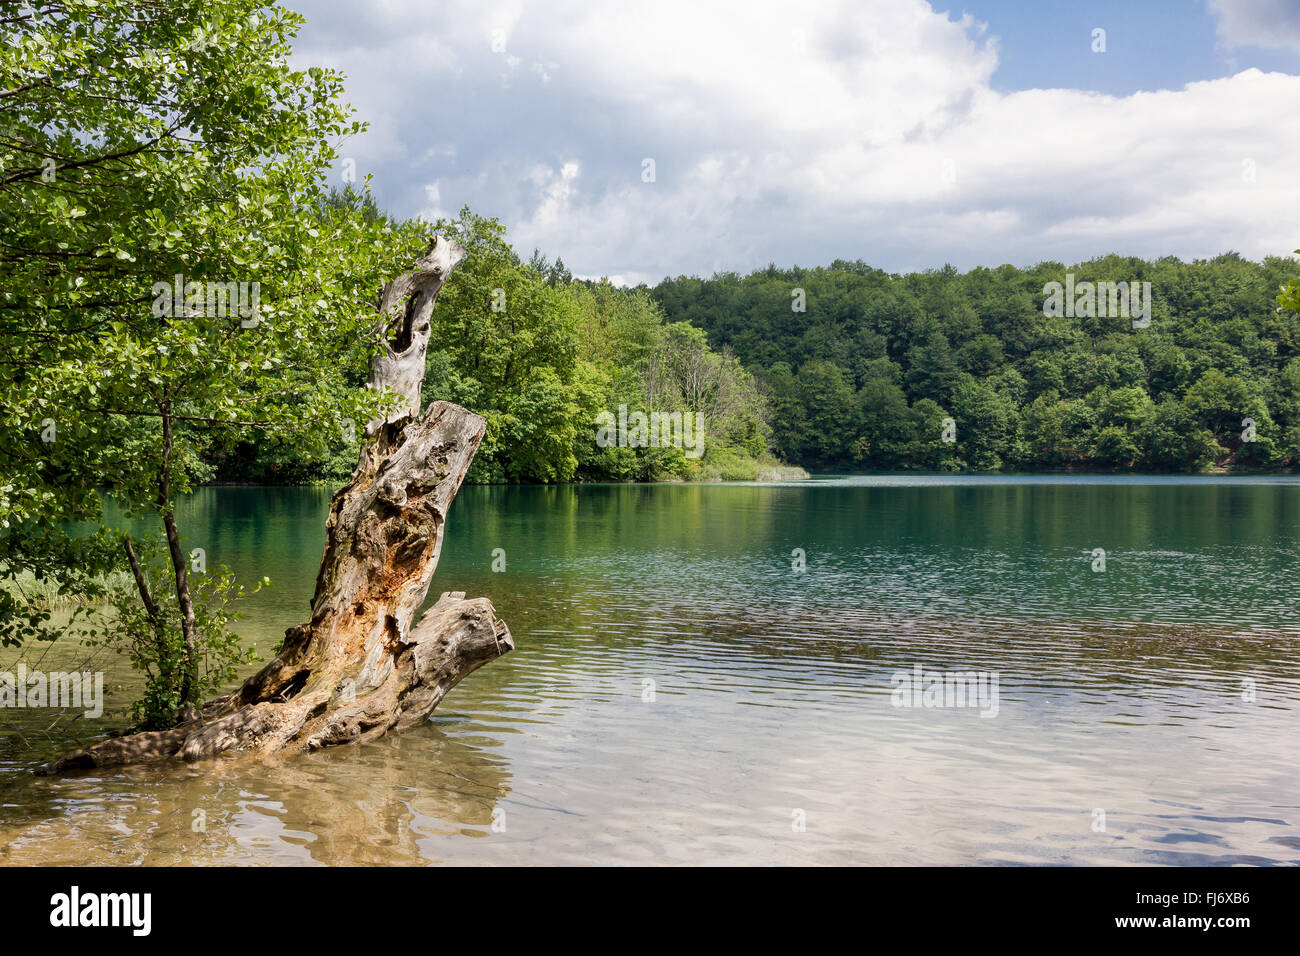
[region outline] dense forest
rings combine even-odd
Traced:
[[[1295,260],[1279,257],[1256,263],[1231,253],[1207,261],[1145,260],[1110,256],[1071,266],[1057,263],[892,275],[859,262],[836,261],[828,267],[665,279],[651,289],[575,279],[560,259],[518,256],[500,223],[467,210],[435,227],[464,244],[471,254],[450,281],[437,306],[424,398],[460,402],[486,415],[490,430],[469,479],[478,482],[751,478],[779,475],[778,461],[817,470],[1156,471],[1292,469],[1300,465],[1300,317],[1277,304],[1278,289],[1295,277]],[[308,453],[299,444],[253,441],[210,450],[203,480],[289,483],[342,480],[355,460],[355,430],[346,430],[328,453]],[[703,457],[696,459],[676,447],[600,447],[596,416],[619,408],[697,411],[707,426]],[[1046,308],[1047,288],[1069,282],[1149,284],[1148,316],[1101,299],[1094,308]],[[363,221],[361,228],[422,234],[430,225],[385,216],[367,191],[332,190],[319,214]]]
[[[1295,276],[1295,260],[1275,257],[1258,264],[1231,253],[1207,261],[1147,260],[1109,256],[1069,267],[1048,261],[1024,270],[1009,265],[959,272],[952,268],[895,276],[858,262],[837,261],[826,268],[767,269],[746,275],[666,279],[650,292],[670,319],[704,329],[714,348],[731,350],[760,383],[768,402],[774,452],[783,459],[816,469],[852,469],[1190,471],[1218,467],[1242,469],[1295,468],[1300,459],[1300,317],[1278,305],[1278,289]],[[1069,316],[1074,310],[1045,308],[1045,286],[1066,282],[1069,273],[1076,282],[1150,282],[1149,323],[1119,314]]]
[[[860,262],[681,278],[629,289],[574,278],[560,259],[517,256],[499,222],[465,211],[438,227],[466,245],[472,254],[452,278],[438,305],[424,398],[453,400],[486,414],[491,428],[469,479],[478,482],[748,478],[777,473],[776,460],[816,470],[1155,471],[1295,469],[1300,463],[1300,317],[1277,304],[1278,289],[1295,277],[1295,260],[1279,257],[1256,263],[1231,253],[1200,262],[1108,256],[1072,266],[1059,263],[891,275]],[[594,416],[620,406],[697,410],[708,424],[704,458],[696,462],[677,448],[599,447]],[[298,447],[247,443],[211,458],[208,480],[293,482],[341,479],[356,454],[346,443],[324,458],[304,456]],[[1069,277],[1075,282],[1150,283],[1149,321],[1137,321],[1125,310],[1045,309],[1046,288]],[[332,192],[335,214],[362,215],[391,229],[419,229],[383,216],[367,192]]]
[[[768,408],[754,380],[729,349],[711,350],[703,331],[685,322],[672,323],[646,289],[619,289],[609,284],[575,281],[560,259],[550,262],[537,251],[526,262],[514,252],[500,223],[463,209],[456,219],[432,224],[392,219],[378,209],[368,191],[332,189],[318,211],[324,222],[348,218],[356,228],[420,237],[431,232],[453,237],[469,252],[442,292],[435,311],[423,396],[425,404],[443,398],[473,409],[488,420],[488,431],[467,479],[471,482],[544,482],[578,480],[753,479],[781,470],[769,453]],[[324,454],[305,452],[300,443],[251,438],[232,446],[213,446],[207,455],[202,480],[292,483],[345,480],[356,460],[358,427],[345,422],[338,439]],[[695,412],[703,425],[702,456],[685,447],[598,444],[597,416],[616,413],[621,406],[634,411]],[[362,385],[362,370],[337,370],[339,389]]]

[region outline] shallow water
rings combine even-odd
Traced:
[[[885,476],[772,485],[466,487],[454,504],[433,595],[448,589],[489,596],[514,633],[518,651],[478,671],[450,694],[426,727],[372,744],[262,763],[236,758],[189,766],[169,763],[48,780],[24,772],[54,746],[32,732],[36,712],[13,711],[0,779],[0,861],[19,863],[1184,863],[1300,863],[1300,663],[1295,591],[1300,484],[1290,480],[939,478]],[[321,550],[327,494],[314,489],[203,489],[180,514],[190,544],[249,580],[269,574],[275,586],[253,598],[240,630],[268,654],[286,626],[304,619]],[[894,675],[914,669],[997,675],[997,708],[896,706]],[[504,549],[505,571],[491,571],[496,548]],[[110,701],[120,710],[131,699],[128,687]]]

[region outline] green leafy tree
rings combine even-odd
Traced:
[[[1152,414],[1142,426],[1139,435],[1146,464],[1157,471],[1192,471],[1211,463],[1222,450],[1209,430],[1200,426],[1195,417],[1180,400],[1167,395],[1155,408]]]
[[[1247,382],[1235,376],[1226,375],[1217,369],[1209,369],[1188,391],[1183,402],[1191,415],[1210,432],[1219,450],[1216,457],[1238,453],[1261,463],[1268,463],[1275,451],[1274,426],[1266,405]]]
[[[855,395],[843,371],[831,362],[811,361],[801,367],[798,374],[798,394],[800,403],[806,411],[806,434],[803,440],[804,446],[816,449],[813,464],[822,467],[841,465],[849,459],[854,441],[860,434],[856,419],[857,404]]]
[[[957,423],[957,442],[962,457],[973,469],[995,471],[1016,460],[1017,434],[1020,416],[1011,401],[991,387],[966,375],[955,390],[952,404],[953,416]]]
[[[289,67],[290,41],[302,17],[256,0],[101,0],[97,3],[50,0],[8,17],[0,58],[0,186],[5,192],[0,258],[0,391],[0,514],[6,563],[28,560],[41,527],[100,516],[101,492],[117,499],[131,515],[153,515],[163,528],[179,632],[180,664],[169,670],[177,713],[199,704],[204,634],[193,594],[190,556],[176,519],[175,500],[212,472],[204,457],[249,435],[318,452],[340,440],[348,422],[364,422],[385,397],[339,386],[343,375],[364,366],[373,345],[373,306],[381,281],[409,262],[421,238],[357,216],[323,216],[324,179],[341,139],[362,129],[338,101],[343,78],[333,71]],[[141,604],[162,600],[141,587]]]
[[[488,432],[471,468],[470,479],[480,481],[561,481],[573,478],[579,465],[574,444],[595,434],[594,418],[604,390],[601,376],[580,356],[577,329],[580,313],[577,297],[553,266],[545,278],[518,257],[506,239],[503,224],[463,208],[456,219],[436,224],[439,231],[461,242],[469,254],[442,291],[433,319],[431,341],[441,357],[432,356],[424,387],[425,400],[448,399],[474,408],[488,420]]]

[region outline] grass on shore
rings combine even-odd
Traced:
[[[99,597],[62,593],[57,582],[49,577],[37,579],[31,571],[24,571],[0,580],[0,587],[14,595],[20,604],[33,610],[64,611],[78,607],[107,605],[109,601],[107,591],[130,586],[134,583],[127,571],[116,571],[100,577],[107,590]]]

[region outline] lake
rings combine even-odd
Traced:
[[[2,714],[11,735],[0,772],[0,861],[12,863],[216,864],[629,863],[814,864],[1300,864],[1300,632],[1296,599],[1300,482],[1289,479],[891,476],[769,484],[465,487],[454,503],[431,599],[447,589],[490,597],[515,636],[517,651],[481,669],[450,693],[427,726],[368,745],[260,762],[238,757],[191,765],[168,762],[45,780],[25,772],[51,745],[35,740],[32,711]],[[252,598],[239,630],[267,655],[286,627],[304,620],[323,544],[328,492],[319,489],[221,488],[200,490],[179,512],[188,543],[249,581],[267,574],[274,586]],[[129,687],[109,699],[119,711],[130,703]],[[128,673],[109,663],[111,683]]]

